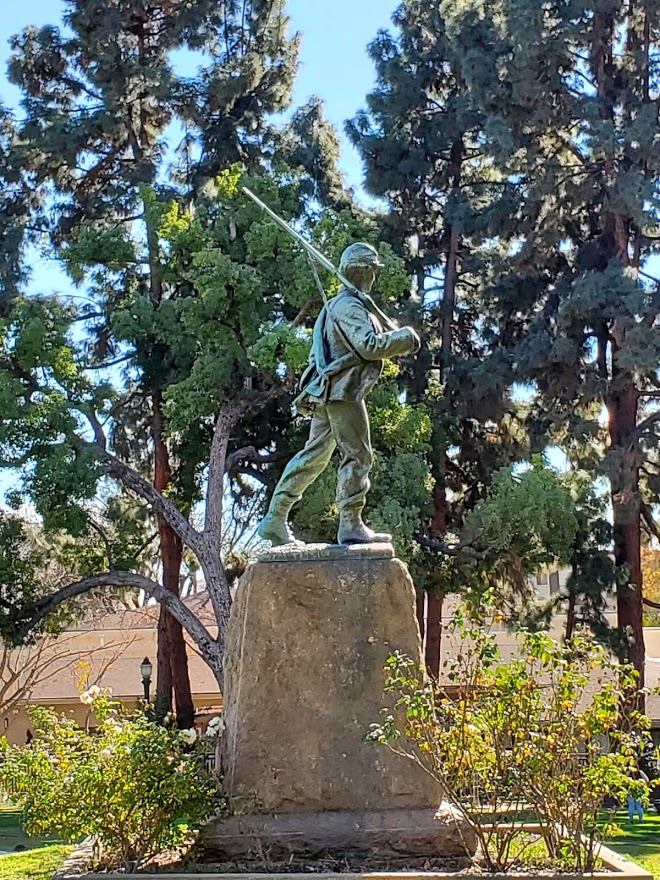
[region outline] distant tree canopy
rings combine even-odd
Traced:
[[[660,386],[659,283],[655,261],[658,251],[658,43],[660,11],[651,4],[593,2],[529,4],[523,0],[434,4],[405,0],[394,15],[395,34],[381,33],[370,47],[379,78],[363,112],[348,124],[348,133],[361,151],[367,168],[366,188],[391,204],[385,224],[417,279],[417,307],[426,329],[427,362],[409,381],[410,394],[433,402],[435,513],[428,530],[431,538],[458,529],[502,462],[558,445],[574,467],[608,481],[613,514],[612,545],[616,564],[604,582],[602,518],[595,517],[593,539],[582,536],[580,569],[570,583],[588,603],[589,545],[600,562],[598,588],[615,587],[622,651],[643,675],[641,532],[659,537],[655,507],[660,499]]]
[[[81,536],[90,530],[89,504],[116,492],[119,485],[98,468],[88,440],[118,456],[186,519],[198,500],[213,430],[211,410],[223,400],[222,383],[235,382],[229,397],[255,378],[249,348],[259,337],[264,345],[275,322],[295,316],[298,292],[294,283],[289,308],[277,294],[294,276],[272,256],[277,241],[259,243],[265,254],[260,268],[241,255],[243,228],[228,213],[218,221],[218,191],[229,192],[243,169],[297,181],[279,206],[290,217],[302,218],[312,196],[347,206],[336,168],[337,140],[315,102],[297,110],[289,128],[275,125],[273,115],[289,106],[298,49],[298,38],[289,38],[283,0],[244,0],[230,3],[202,0],[191,3],[68,0],[63,27],[29,28],[13,40],[9,74],[24,96],[17,120],[3,114],[0,144],[4,160],[0,228],[4,249],[0,283],[4,323],[3,389],[14,402],[5,436],[6,466],[22,467],[23,495],[35,504],[47,527]],[[167,705],[173,683],[180,723],[190,727],[193,713],[181,625],[165,612],[159,624],[158,690]],[[123,505],[121,513],[158,532],[162,586],[178,597],[184,543],[179,532],[142,492],[141,505]],[[49,249],[82,293],[62,301],[49,293],[24,299],[19,286],[27,274],[26,246],[32,242]],[[93,566],[87,558],[71,569],[81,575],[136,568],[137,561],[118,552],[116,531]],[[189,398],[178,416],[166,398],[168,389],[187,378]],[[182,49],[199,62],[196,76],[181,76],[176,63]],[[211,312],[192,316],[204,291]],[[220,223],[229,224],[224,237],[233,252],[221,252]],[[242,313],[241,297],[253,297]]]
[[[337,262],[345,245],[360,239],[376,243],[384,263],[375,292],[387,310],[416,326],[424,339],[420,355],[388,367],[370,403],[376,457],[369,510],[373,524],[390,529],[420,588],[430,593],[439,636],[441,595],[450,591],[500,589],[503,601],[526,594],[528,577],[540,564],[570,564],[568,619],[602,627],[606,591],[616,589],[621,652],[643,672],[641,545],[643,530],[659,538],[654,506],[660,500],[658,286],[654,268],[657,234],[659,9],[597,2],[551,3],[404,0],[394,17],[395,34],[380,33],[369,48],[379,77],[365,109],[347,127],[364,159],[367,190],[387,201],[386,212],[368,212],[356,204],[338,169],[339,141],[315,99],[279,125],[275,114],[289,106],[297,55],[281,0],[172,4],[163,0],[67,0],[64,28],[29,29],[15,39],[9,75],[24,95],[20,114],[0,116],[0,402],[0,464],[21,473],[12,504],[32,503],[47,533],[80,540],[80,552],[68,555],[73,580],[55,593],[40,594],[29,556],[12,559],[10,528],[2,578],[2,635],[20,642],[66,602],[91,590],[144,590],[162,604],[158,682],[173,683],[180,715],[192,712],[181,627],[186,629],[222,685],[224,638],[235,566],[228,542],[232,517],[254,518],[308,427],[290,411],[294,380],[307,360],[310,330],[322,304],[304,253],[240,191],[244,182]],[[294,522],[307,539],[335,538],[334,475],[330,468],[300,503]],[[25,292],[30,244],[47,248],[80,290],[74,297]],[[215,637],[179,598],[183,552],[196,562],[208,589],[219,628]],[[571,471],[562,477],[536,457],[553,445],[562,450]],[[195,77],[180,77],[175,58],[184,49],[201,63]],[[145,565],[142,549],[157,533],[161,570]],[[110,526],[90,541],[100,501]],[[594,485],[606,481],[614,522]],[[338,283],[322,276],[331,295]]]

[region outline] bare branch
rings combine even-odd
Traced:
[[[95,411],[90,408],[77,406],[77,409],[88,421],[93,431],[96,445],[105,451],[107,448],[107,438],[103,427]]]
[[[642,503],[640,509],[642,517],[650,534],[660,541],[660,528],[656,522],[651,508],[648,504]]]
[[[240,464],[268,464],[283,460],[287,455],[283,453],[259,453],[257,449],[253,446],[244,447],[231,453],[226,457],[225,468],[226,472],[230,472]]]
[[[88,365],[84,367],[85,371],[93,371],[107,369],[118,365],[129,360],[133,357],[133,353],[129,353],[104,363]],[[103,313],[98,313],[98,317],[104,317]],[[84,318],[87,320],[90,316],[85,314]]]
[[[287,377],[283,382],[273,385],[266,390],[251,396],[247,394],[244,398],[221,412],[216,420],[210,454],[205,517],[204,534],[217,544],[219,542],[222,518],[222,505],[224,489],[224,476],[227,470],[227,449],[232,430],[239,421],[262,410],[271,402],[287,393],[293,385],[293,377]]]
[[[482,560],[486,558],[485,552],[476,550],[468,545],[456,544],[449,544],[418,533],[414,535],[415,539],[420,546],[437,553],[455,557],[464,557],[478,560]]]
[[[110,571],[70,583],[53,594],[38,601],[33,604],[28,622],[18,629],[17,636],[18,641],[26,638],[32,629],[64,602],[98,588],[141,589],[153,597],[171,613],[181,624],[198,646],[203,655],[212,667],[218,663],[218,644],[206,628],[190,609],[184,604],[177,594],[171,592],[155,581],[138,573],[123,571]]]
[[[36,646],[22,647],[12,649],[5,645],[0,648],[2,659],[0,663],[0,714],[5,713],[19,702],[28,698],[35,686],[42,685],[56,678],[64,671],[70,669],[72,644],[76,642],[76,635],[64,635],[55,639],[45,638],[39,641]],[[126,642],[112,642],[106,645],[94,647],[85,651],[90,657],[110,649],[117,649],[114,654],[101,670],[99,677],[103,674],[108,665],[116,660],[124,649],[135,641],[135,637]]]
[[[641,436],[646,430],[648,428],[652,427],[655,423],[660,422],[660,409],[658,409],[643,420],[637,427],[635,432],[637,436]]]
[[[161,515],[179,536],[184,543],[198,556],[205,554],[206,548],[199,532],[193,527],[185,516],[178,510],[176,506],[136,471],[96,443],[92,443],[82,440],[78,435],[70,435],[70,439],[74,446],[92,449],[96,452],[105,466],[106,470],[119,480],[126,488],[132,491],[147,502],[153,508],[155,512]]]
[[[223,412],[218,417],[215,424],[210,453],[206,506],[204,528],[204,532],[219,544],[222,517],[224,486],[224,476],[226,469],[226,459],[229,440],[234,422],[228,414]]]

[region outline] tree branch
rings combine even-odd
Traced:
[[[96,445],[105,451],[107,448],[107,438],[103,427],[96,413],[93,409],[81,406],[74,407],[87,419],[93,431]]]
[[[227,450],[231,432],[235,425],[243,419],[260,411],[270,403],[288,392],[293,384],[293,377],[287,377],[283,382],[274,384],[266,390],[251,396],[247,395],[241,400],[222,411],[216,420],[210,453],[204,531],[204,535],[219,543],[222,518],[222,505],[224,490],[224,476],[227,470]]]
[[[53,594],[34,603],[30,611],[28,620],[17,631],[16,642],[24,640],[35,627],[64,602],[93,590],[106,587],[122,589],[133,588],[141,589],[154,598],[170,612],[181,624],[198,646],[205,659],[217,660],[217,643],[202,623],[177,595],[164,588],[161,584],[141,574],[124,571],[109,571],[70,583]]]
[[[229,440],[234,422],[226,412],[221,412],[215,423],[210,453],[204,528],[204,534],[208,536],[219,546],[222,517],[224,486],[224,476],[226,469],[226,459]]]
[[[486,553],[482,551],[478,551],[466,545],[456,544],[448,544],[435,539],[429,538],[421,533],[417,533],[413,536],[420,546],[437,553],[455,557],[464,557],[478,560],[482,560],[486,558]]]
[[[225,465],[225,471],[229,472],[236,468],[239,464],[268,464],[280,461],[287,457],[285,453],[259,453],[257,449],[253,446],[250,446],[241,448],[226,456]]]
[[[108,472],[114,476],[127,488],[145,500],[157,513],[161,515],[179,536],[184,543],[200,558],[206,553],[206,547],[199,532],[192,526],[187,518],[178,510],[176,506],[136,471],[97,443],[91,443],[83,440],[75,434],[69,437],[74,446],[91,449],[96,452]]]
[[[649,505],[642,503],[640,509],[643,519],[650,533],[660,542],[660,529],[653,516],[652,510]]]
[[[660,408],[658,410],[652,413],[641,422],[638,425],[635,432],[638,437],[642,435],[646,429],[654,425],[655,423],[660,422]]]

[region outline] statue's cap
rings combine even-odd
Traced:
[[[370,244],[361,242],[357,242],[346,248],[342,254],[339,267],[339,271],[342,273],[347,269],[351,267],[382,267],[383,265],[375,248]]]

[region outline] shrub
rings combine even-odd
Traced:
[[[205,768],[204,746],[198,742],[191,745],[192,732],[155,724],[141,711],[127,713],[120,704],[97,690],[83,695],[85,701],[92,702],[100,725],[95,735],[84,731],[71,719],[44,708],[35,708],[30,711],[36,734],[31,743],[24,747],[0,746],[0,782],[15,792],[24,809],[24,827],[29,834],[55,834],[70,843],[91,835],[97,839],[107,856],[122,863],[126,870],[133,870],[157,852],[180,843],[186,832],[186,824],[194,826],[213,811],[217,802],[216,783]]]
[[[623,802],[628,792],[645,798],[645,785],[636,778],[635,730],[647,728],[649,721],[634,710],[636,672],[629,667],[616,664],[588,634],[579,632],[570,640],[559,644],[545,632],[517,634],[518,658],[504,663],[496,640],[479,621],[466,620],[460,612],[455,623],[460,647],[456,658],[445,664],[444,686],[427,681],[410,660],[398,654],[388,660],[386,691],[395,694],[395,708],[373,732],[372,736],[423,767],[442,784],[446,798],[458,808],[476,834],[489,870],[506,870],[524,861],[524,818],[536,817],[551,860],[579,871],[593,870],[599,837],[599,814],[608,795]]]

